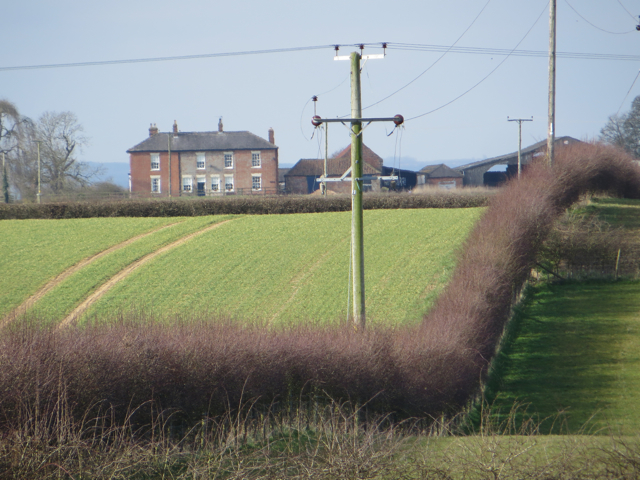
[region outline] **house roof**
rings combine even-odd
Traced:
[[[383,163],[383,159],[374,152],[368,147],[363,143],[362,154],[364,163],[369,165],[378,171],[382,168]],[[351,166],[351,143],[332,158],[339,159],[344,159],[348,160],[348,165]]]
[[[277,146],[262,138],[248,131],[225,132],[214,131],[212,132],[180,132],[176,134],[167,132],[154,134],[128,150],[127,153],[146,152],[163,152],[168,150],[169,137],[171,136],[171,150],[176,152],[197,151],[220,151],[243,150],[258,150],[277,149]]]
[[[324,171],[324,159],[300,159],[285,176],[322,176]],[[336,156],[327,160],[327,175],[330,177],[341,177],[351,166],[351,146],[348,146],[337,154]],[[363,161],[364,159],[363,172],[364,175],[374,175],[382,173],[382,162],[384,160],[363,144]]]
[[[458,170],[464,170],[476,167],[479,167],[487,165],[505,163],[515,158],[517,159],[518,152],[516,151],[511,153],[479,161],[474,162],[457,167]],[[547,140],[543,140],[527,147],[521,149],[521,157],[536,151],[546,151]],[[556,137],[554,145],[566,145],[580,142],[581,141],[569,136],[564,136],[562,137]]]
[[[463,174],[459,171],[451,168],[444,164],[440,164],[436,165],[429,165],[422,168],[418,173],[423,173],[429,178],[442,178],[463,177]]]

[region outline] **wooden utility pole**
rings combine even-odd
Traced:
[[[168,170],[169,176],[168,187],[168,196],[170,197],[172,196],[171,187],[171,139],[172,133],[168,133]]]
[[[2,181],[3,185],[3,198],[5,203],[9,203],[9,194],[8,183],[6,167],[5,160],[5,152],[2,152],[2,161],[3,177]]]
[[[522,167],[521,158],[521,132],[522,122],[525,121],[533,121],[533,117],[530,118],[532,119],[509,119],[509,117],[507,117],[509,122],[510,121],[517,121],[519,126],[518,143],[518,179],[520,179]]]
[[[353,282],[353,315],[356,328],[365,329],[365,292],[363,218],[362,197],[363,183],[362,136],[361,132],[362,128],[362,117],[360,75],[360,53],[351,52],[351,135],[352,139],[351,150],[352,203],[352,252],[354,281]]]
[[[556,72],[556,8],[557,0],[550,0],[549,39],[549,94],[548,117],[548,128],[547,151],[547,155],[549,166],[553,166],[554,154],[555,128],[555,94]]]
[[[352,290],[353,294],[353,319],[356,330],[364,330],[366,323],[365,309],[364,260],[363,213],[362,199],[364,178],[363,179],[362,136],[362,124],[381,121],[392,121],[397,127],[405,121],[401,114],[386,118],[362,118],[360,75],[360,58],[384,58],[384,55],[368,55],[362,56],[355,51],[348,57],[335,57],[336,60],[350,59],[351,68],[351,118],[324,119],[317,115],[312,116],[312,124],[317,127],[330,122],[350,123],[351,133],[351,166],[350,170],[352,186],[352,239],[352,252],[353,280]],[[325,174],[322,181],[326,182],[334,179],[327,179]],[[342,178],[334,180],[342,181]]]
[[[327,174],[328,152],[328,123],[324,123],[325,137],[325,150],[324,161],[323,178],[327,179]],[[321,183],[322,195],[327,196],[327,186],[326,181]]]
[[[38,174],[37,178],[38,182],[37,201],[38,204],[42,203],[41,202],[41,169],[40,148],[40,141],[37,141],[37,152]]]

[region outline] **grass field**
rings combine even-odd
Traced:
[[[135,271],[109,291],[86,313],[85,318],[108,319],[119,313],[144,312],[157,317],[215,315],[261,321],[274,326],[295,320],[340,321],[347,316],[350,237],[350,213],[323,213],[268,216],[226,216],[159,218],[102,218],[83,220],[29,220],[1,222],[0,269],[21,274],[1,277],[0,318],[18,306],[47,282],[78,262],[144,232],[152,233],[97,259],[62,280],[40,298],[29,313],[43,321],[60,321],[90,294],[125,267],[165,245],[214,223],[234,220],[162,255]],[[453,267],[454,253],[484,209],[416,209],[365,211],[365,237],[367,312],[370,321],[397,323],[418,321],[446,282]]]
[[[636,434],[640,429],[640,364],[640,282],[600,282],[594,281],[586,283],[572,283],[542,286],[533,288],[520,313],[516,316],[512,331],[513,339],[500,354],[499,381],[494,385],[496,398],[489,398],[496,409],[506,413],[516,401],[528,405],[528,413],[549,421],[543,422],[543,430],[558,433],[562,431],[577,433],[583,428],[590,432],[609,433],[609,426],[615,433]],[[558,412],[565,412],[557,419]]]
[[[233,218],[229,216],[201,217],[179,218],[178,222],[165,229],[160,230],[149,236],[140,239],[129,245],[95,261],[78,272],[61,282],[41,299],[31,313],[43,320],[56,321],[68,314],[85,298],[93,291],[118,272],[131,263],[167,244],[177,240],[206,226]]]
[[[248,216],[233,221],[139,269],[109,292],[86,315],[107,319],[116,312],[126,311],[134,307],[156,316],[213,314],[262,321],[275,325],[295,320],[336,321],[346,318],[349,266],[350,213],[326,213],[279,216]],[[421,318],[445,283],[453,267],[453,252],[461,243],[484,209],[365,211],[365,252],[367,308],[368,319],[375,322],[412,322]]]
[[[0,222],[0,301],[0,318],[18,305],[54,276],[81,260],[137,235],[180,220],[175,218],[93,218],[89,219],[54,220],[5,220]]]
[[[593,280],[586,282],[547,284],[531,287],[523,304],[514,318],[505,346],[497,361],[497,369],[489,384],[489,401],[494,402],[496,409],[506,412],[516,401],[528,405],[528,413],[547,420],[543,424],[544,430],[556,433],[562,431],[577,432],[583,429],[591,432],[608,433],[610,429],[619,434],[636,434],[640,429],[640,350],[640,281],[604,281]],[[634,231],[640,230],[640,200],[593,199],[589,204],[578,208],[577,213],[595,214],[601,219],[613,225]]]

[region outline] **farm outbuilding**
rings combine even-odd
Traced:
[[[450,189],[461,188],[463,185],[463,176],[461,172],[451,168],[444,164],[440,164],[436,165],[429,165],[422,168],[417,174],[417,183],[418,187],[423,186],[435,186],[444,189]]]
[[[295,194],[310,194],[319,189],[321,184],[316,180],[324,174],[324,159],[300,159],[285,176],[285,192]],[[374,178],[366,180],[366,176],[376,177],[383,174],[383,159],[365,145],[363,145],[363,158],[364,164],[363,173],[365,177],[365,189],[376,191],[380,190],[380,181]],[[338,179],[344,175],[351,166],[351,147],[350,145],[332,157],[327,160],[327,177]],[[351,189],[350,181],[334,182],[327,182],[327,190],[338,193],[349,193]],[[350,178],[349,174],[344,178]]]
[[[479,161],[457,167],[455,168],[463,173],[463,186],[497,186],[511,177],[517,175],[518,156],[518,152],[516,151],[511,153]],[[521,163],[524,168],[535,159],[546,155],[547,145],[547,141],[545,140],[536,143],[525,148],[521,149]],[[580,143],[580,140],[567,136],[555,138],[555,147],[557,148],[563,145],[570,145],[576,143]],[[491,168],[498,165],[506,165],[506,171],[502,172],[489,172]]]

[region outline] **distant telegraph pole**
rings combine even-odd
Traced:
[[[353,317],[354,325],[357,330],[365,330],[365,318],[364,253],[363,218],[362,196],[364,180],[363,175],[362,141],[363,122],[368,122],[391,121],[397,126],[405,122],[401,115],[383,118],[362,118],[360,74],[360,58],[370,59],[377,58],[384,58],[384,54],[376,55],[361,55],[356,52],[352,52],[349,57],[340,57],[336,55],[335,60],[351,60],[351,118],[324,119],[317,115],[313,116],[312,123],[316,127],[331,122],[350,123],[351,137],[351,166],[350,170],[352,186],[352,253],[353,275]]]
[[[548,128],[547,151],[548,165],[553,166],[554,152],[555,128],[555,94],[556,72],[556,8],[557,0],[550,0],[549,39],[549,94],[548,117]]]
[[[41,202],[41,169],[40,148],[40,141],[37,141],[37,160],[38,168],[37,181],[38,185],[37,198],[37,203],[40,204]]]
[[[525,121],[533,121],[533,116],[529,119],[511,119],[508,116],[507,118],[510,122],[514,121],[518,122],[519,127],[518,142],[518,179],[520,178],[521,174],[522,167],[521,160],[521,134],[522,122]]]

